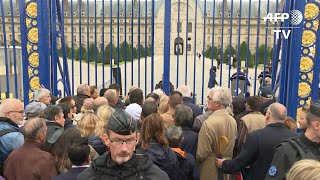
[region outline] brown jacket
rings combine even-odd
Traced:
[[[25,142],[23,146],[13,151],[5,161],[4,170],[4,179],[24,180],[29,179],[46,180],[51,179],[52,176],[56,176],[58,174],[55,166],[54,157],[49,153],[41,149],[41,144],[34,142]]]
[[[218,147],[220,143],[221,136],[225,136],[228,139],[229,143],[227,146],[222,146],[222,151],[223,157],[228,159],[232,158],[237,128],[236,122],[234,118],[230,116],[227,110],[223,109],[224,110],[219,110],[214,112],[203,124],[200,130],[198,138],[198,144],[196,158],[199,163],[200,173],[200,179],[203,180],[213,179],[217,179],[218,171],[217,167],[216,167],[214,158],[218,156]],[[224,175],[225,180],[229,180],[229,175]],[[223,142],[220,144],[224,144]]]

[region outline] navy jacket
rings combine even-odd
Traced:
[[[100,138],[94,135],[89,135],[88,139],[88,143],[92,146],[99,155],[101,155],[105,153],[107,149],[105,144],[104,144]]]
[[[197,146],[198,142],[198,134],[186,127],[184,127],[182,128],[183,132],[183,136],[184,138],[181,147],[181,149],[189,153],[195,157],[196,157]]]
[[[69,171],[70,172],[60,174],[60,175],[52,177],[51,179],[54,180],[76,180],[78,175],[79,174],[87,168],[88,167],[75,167],[73,168]]]
[[[152,141],[149,145],[149,147],[145,150],[140,147],[137,148],[136,153],[139,154],[145,154],[149,156],[150,158],[154,163],[156,165],[161,169],[167,173],[170,179],[171,180],[177,180],[178,176],[178,174],[177,170],[179,167],[179,163],[177,159],[177,157],[174,151],[170,148],[162,148],[162,146],[158,143],[154,141]]]
[[[174,152],[175,151],[179,164],[178,172],[179,174],[178,179],[181,180],[198,180],[200,177],[200,173],[195,159],[194,156],[188,153],[182,152],[180,148],[177,152],[177,149],[179,148],[173,148]]]
[[[265,128],[254,131],[248,134],[242,150],[238,156],[231,160],[225,160],[222,165],[222,170],[223,168],[224,173],[233,174],[243,169],[250,164],[250,172],[251,176],[250,179],[264,179],[267,172],[272,161],[276,147],[281,143],[290,138],[296,136],[296,133],[284,127],[283,123],[274,123],[272,124],[268,124]]]
[[[190,107],[192,109],[194,116],[194,118],[202,114],[202,110],[200,106],[199,108],[199,106],[194,104],[193,102],[192,104],[192,99],[189,97],[183,97],[183,104],[186,106]],[[191,127],[193,125],[192,123]]]

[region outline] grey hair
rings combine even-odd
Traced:
[[[113,103],[114,101],[118,99],[118,97],[116,93],[116,90],[112,89],[109,89],[105,92],[104,96],[108,101],[109,103]]]
[[[46,127],[45,120],[42,118],[33,118],[27,121],[26,122],[23,129],[23,132],[25,140],[35,141],[39,139],[38,138],[40,133],[46,131]]]
[[[173,148],[178,148],[179,145],[181,141],[182,135],[183,132],[181,127],[177,126],[170,126],[167,130],[167,131],[166,135],[169,143],[169,146]]]
[[[10,99],[4,99],[0,105],[0,117],[6,117],[5,113],[11,111],[16,110],[16,105],[19,104],[23,105],[21,100],[13,98],[8,98]]]
[[[41,88],[37,89],[34,93],[34,97],[32,98],[36,101],[39,101],[42,97],[48,93],[49,95],[50,93],[50,91],[48,89],[44,88]]]
[[[182,127],[190,127],[190,129],[193,125],[193,121],[194,117],[193,116],[193,112],[191,108],[182,104],[180,104],[176,106],[175,111],[174,117],[176,124]]]
[[[80,84],[77,88],[77,94],[84,94],[86,89],[88,86],[88,84],[84,83],[85,84]]]
[[[222,105],[226,107],[230,105],[232,101],[232,98],[230,89],[223,87],[217,87],[213,88],[209,90],[209,94],[211,97],[213,101],[219,101]]]
[[[43,112],[43,118],[48,119],[46,120],[54,121],[56,116],[57,116],[62,113],[63,113],[63,109],[59,106],[55,105],[49,105]]]
[[[276,103],[271,104],[268,108],[269,111],[271,116],[272,117],[277,120],[285,120],[287,116],[287,109],[281,104],[276,102]]]
[[[182,94],[183,97],[191,97],[191,93],[192,93],[191,89],[187,86],[183,85],[184,86],[180,86],[177,90],[178,91]]]

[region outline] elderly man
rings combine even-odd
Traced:
[[[41,102],[37,102],[36,101],[29,103],[25,108],[25,114],[27,119],[35,118],[38,117],[42,116],[42,114],[44,110],[47,106],[43,103]]]
[[[188,153],[192,154],[195,158],[196,157],[196,153],[198,141],[198,134],[193,131],[191,131],[191,128],[193,124],[193,113],[190,107],[186,106],[182,104],[176,105],[174,117],[175,123],[177,126],[181,126],[181,127],[183,131],[183,136],[184,140],[182,141],[181,148]]]
[[[77,113],[79,113],[81,111],[81,107],[83,106],[84,101],[86,98],[90,98],[91,93],[90,92],[90,86],[87,84],[80,84],[77,89],[77,95],[73,97],[74,100],[76,104],[77,109]]]
[[[300,134],[299,136],[287,141],[283,143],[278,146],[272,160],[269,171],[266,174],[266,180],[272,180],[285,179],[286,174],[294,163],[300,160],[305,159],[312,159],[320,161],[320,127],[320,103],[314,103],[310,105],[310,110],[307,115],[307,128],[304,134]]]
[[[213,113],[203,124],[200,130],[198,138],[198,144],[196,156],[198,163],[199,161],[200,175],[200,179],[204,180],[217,178],[218,170],[215,164],[215,157],[217,157],[221,154],[227,158],[232,158],[237,128],[236,122],[232,115],[231,117],[226,109],[231,103],[232,97],[229,89],[220,87],[217,87],[210,90],[207,99],[208,107]],[[228,141],[228,145],[226,146],[222,144],[226,144],[222,137],[225,137]],[[225,179],[229,179],[226,174]],[[221,150],[220,147],[225,147]]]
[[[194,117],[196,117],[202,114],[202,109],[198,106],[193,103],[192,102],[192,93],[191,89],[187,86],[181,86],[176,90],[178,91],[182,94],[183,98],[183,104],[191,108],[194,115]]]
[[[116,93],[116,90],[112,89],[108,89],[104,94],[104,97],[108,100],[109,106],[110,106],[114,108],[120,108],[117,106],[118,102],[118,97]]]
[[[287,139],[292,137],[296,135],[293,131],[291,131],[284,126],[285,119],[287,115],[287,110],[282,104],[274,103],[269,106],[266,116],[265,120],[267,125],[265,128],[254,131],[248,134],[242,150],[238,156],[231,160],[220,159],[216,159],[217,166],[221,168],[226,173],[232,174],[244,169],[245,167],[250,166],[248,173],[247,179],[251,180],[260,179],[264,179],[267,172],[276,148],[276,146]]]
[[[40,88],[34,92],[34,96],[33,99],[38,102],[41,102],[47,106],[51,104],[51,98],[50,91],[48,89],[42,88]]]
[[[39,179],[44,180],[51,179],[51,177],[57,175],[57,171],[55,166],[54,157],[50,153],[43,150],[41,148],[46,139],[46,134],[47,128],[44,119],[40,118],[34,118],[26,122],[24,128],[24,132],[25,142],[23,146],[15,150],[10,154],[5,163],[4,172],[4,177],[7,179],[23,180],[26,179]]]
[[[0,105],[0,173],[2,176],[3,172],[3,168],[4,162],[10,153],[15,149],[23,145],[24,141],[24,139],[23,135],[19,132],[19,127],[17,126],[23,124],[23,117],[24,109],[23,104],[20,100],[16,99],[4,99]]]
[[[51,150],[53,146],[57,141],[64,131],[64,127],[65,121],[63,110],[62,108],[56,105],[50,105],[44,110],[43,115],[43,119],[44,117],[47,121],[46,120],[47,130],[47,134],[45,144],[46,150],[51,151]]]
[[[116,177],[118,179],[141,179],[164,180],[169,180],[168,175],[157,166],[153,164],[152,160],[146,155],[136,155],[134,152],[137,142],[136,121],[127,113],[121,109],[117,109],[110,118],[107,125],[107,130],[105,135],[101,136],[105,144],[110,148],[110,152],[102,155],[93,161],[90,167],[84,171],[78,176],[78,180],[110,179],[114,179]]]
[[[99,107],[103,105],[108,105],[108,100],[104,97],[97,97],[95,100],[94,98],[93,107],[94,112],[96,112]]]

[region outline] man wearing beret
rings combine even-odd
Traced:
[[[78,176],[78,180],[85,180],[108,179],[137,179],[160,180],[169,180],[168,175],[157,166],[153,164],[152,160],[146,155],[135,154],[134,152],[137,144],[137,131],[136,133],[137,126],[136,121],[127,113],[122,109],[116,109],[109,120],[107,126],[106,134],[101,138],[107,146],[110,147],[110,152],[104,154],[100,156],[92,162],[91,166],[85,170]]]
[[[271,164],[266,176],[265,180],[284,180],[287,173],[294,163],[300,160],[305,159],[313,159],[319,161],[320,159],[320,144],[319,146],[320,140],[320,104],[315,103],[310,105],[310,111],[307,115],[307,129],[304,134],[299,135],[299,136],[288,141],[280,144],[277,148]]]

